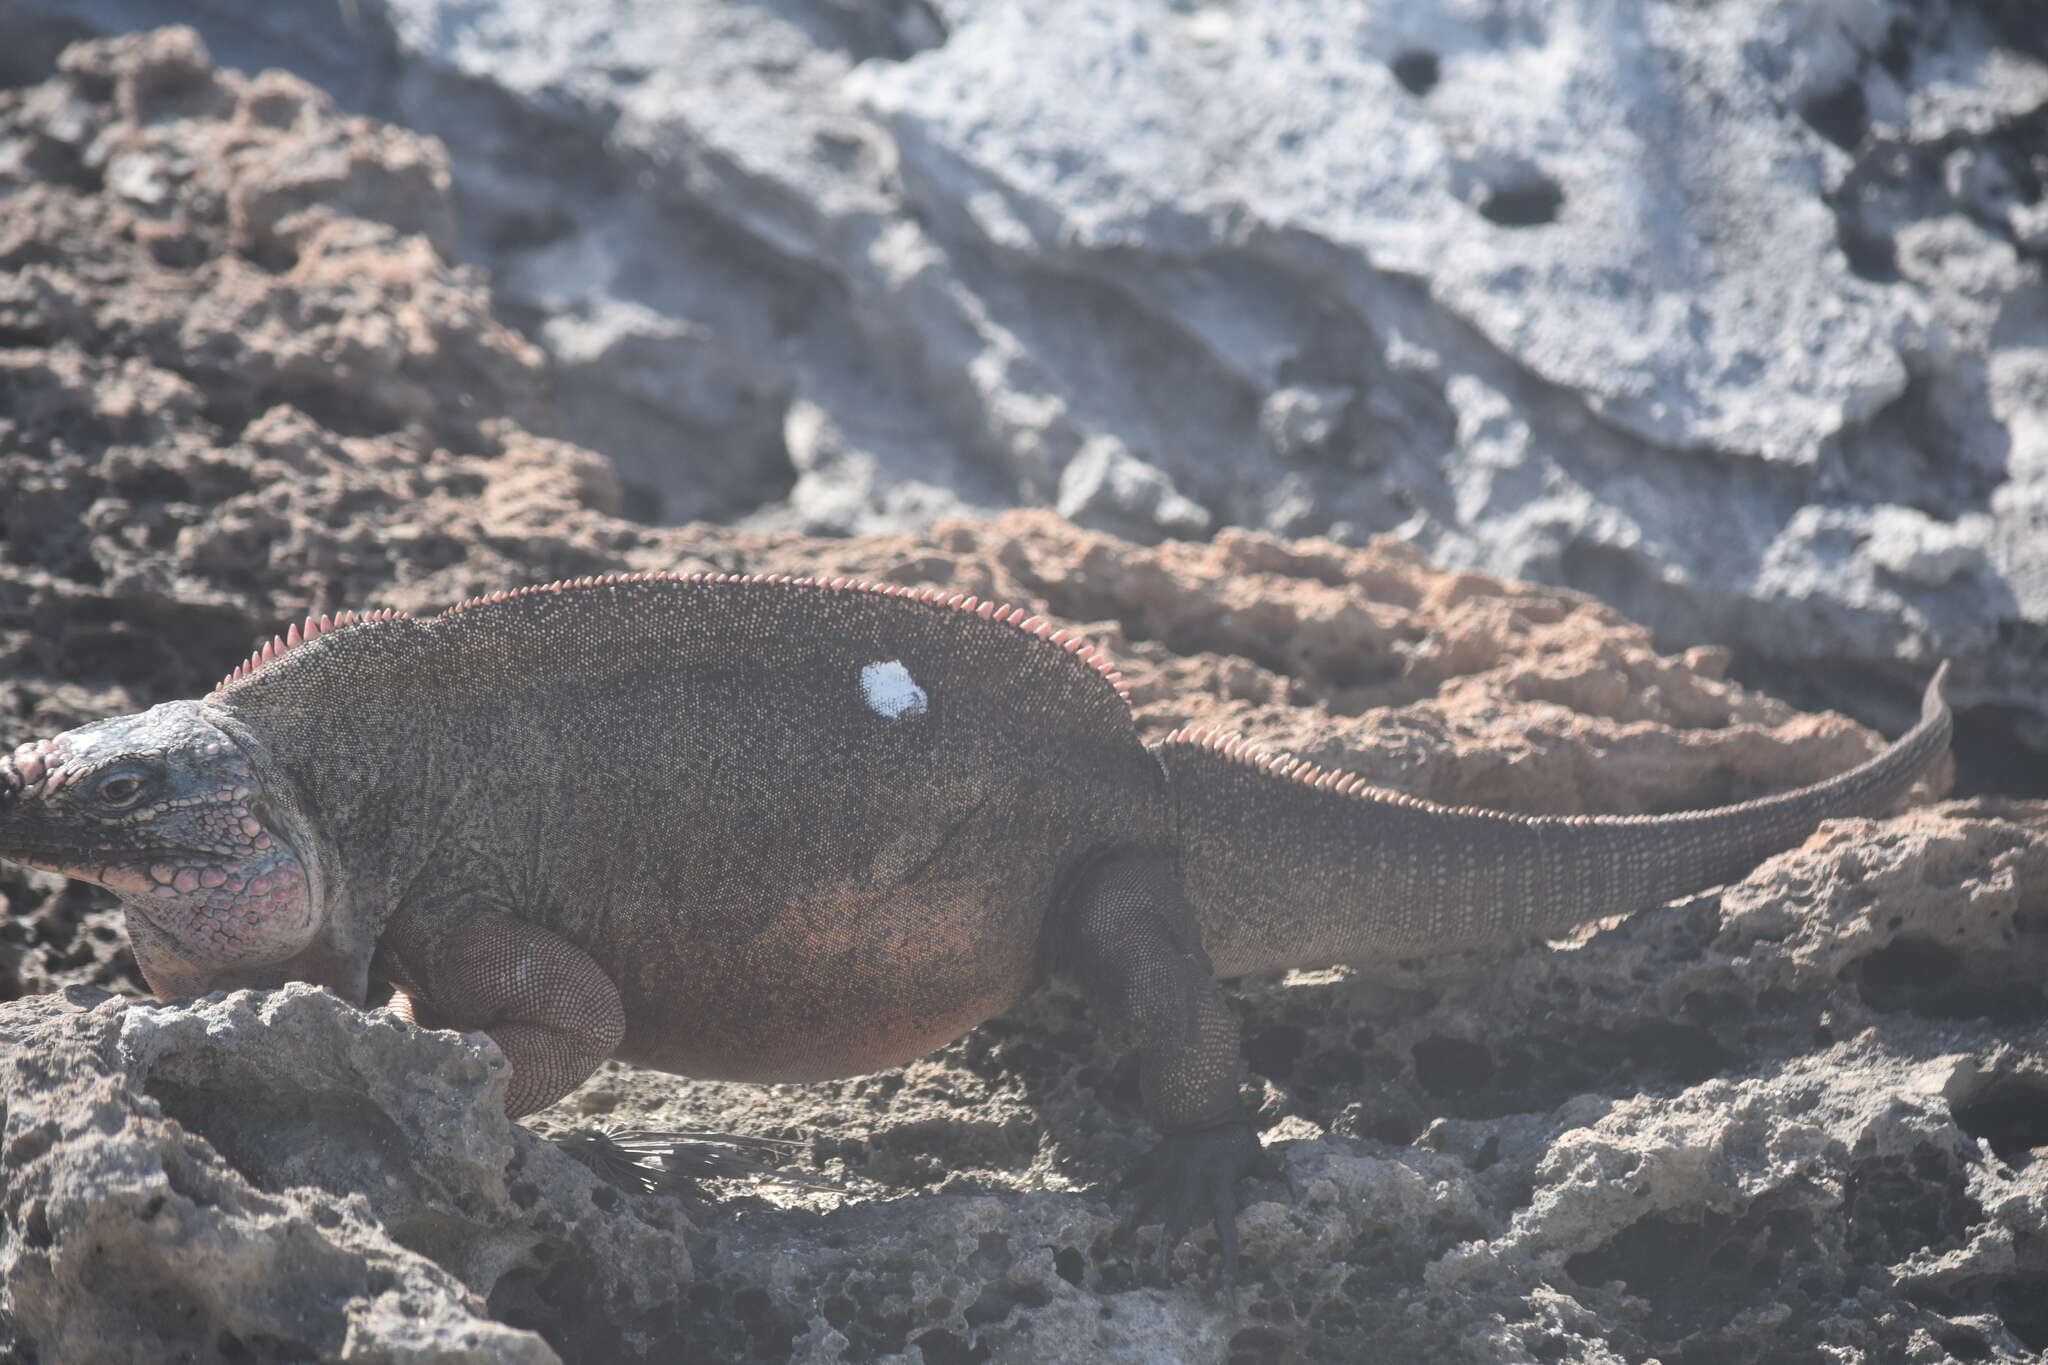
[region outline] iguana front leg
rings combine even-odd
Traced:
[[[1164,1222],[1161,1261],[1197,1221],[1216,1222],[1227,1281],[1234,1279],[1236,1256],[1236,1185],[1259,1151],[1240,1100],[1241,1060],[1238,1024],[1212,972],[1170,854],[1128,850],[1104,856],[1084,869],[1069,895],[1061,923],[1060,962],[1078,980],[1093,1006],[1129,1032],[1138,1044],[1141,1099],[1148,1118],[1166,1136],[1154,1156],[1157,1169],[1140,1201],[1139,1222],[1156,1210]]]
[[[506,1094],[506,1112],[514,1118],[544,1108],[580,1084],[620,1045],[626,1020],[617,987],[586,952],[544,927],[502,912],[482,911],[430,928],[402,917],[389,928],[383,943],[385,969],[405,999],[398,1012],[425,1025],[486,1032],[504,1053],[513,1070]]]

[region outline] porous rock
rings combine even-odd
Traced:
[[[503,1118],[504,1061],[479,1040],[429,1034],[386,1015],[358,1013],[317,988],[294,985],[272,994],[236,993],[176,1009],[143,1005],[84,987],[26,999],[0,1010],[0,1067],[6,1070],[4,1128],[0,1128],[0,1284],[8,1322],[49,1365],[122,1359],[541,1362],[559,1358],[531,1327],[586,1350],[637,1339],[689,1283],[689,1264],[670,1205],[630,1206],[580,1166]]]
[[[285,618],[383,597],[410,581],[451,600],[488,585],[609,568],[638,529],[603,517],[621,501],[617,477],[599,456],[550,436],[541,353],[496,319],[482,279],[445,259],[452,209],[445,156],[433,140],[341,113],[321,91],[279,71],[251,77],[217,67],[189,28],[49,48],[33,84],[0,94],[0,547],[0,713],[10,734],[43,733],[206,688]],[[0,869],[0,894],[46,927],[26,934],[18,918],[0,925],[0,986],[8,996],[68,982],[137,982],[105,909],[50,878]],[[39,50],[18,10],[0,12],[22,58]]]
[[[536,1124],[551,1133],[595,1117],[798,1137],[839,1194],[753,1181],[713,1186],[692,1233],[672,1196],[617,1194],[499,1119],[489,1045],[356,1014],[305,988],[166,1008],[134,1004],[140,986],[103,899],[43,876],[0,873],[3,1009],[6,1348],[93,1359],[67,1315],[111,1332],[60,1255],[118,1220],[112,1313],[150,1355],[360,1351],[362,1358],[709,1356],[729,1360],[1352,1359],[1605,1361],[1646,1358],[2026,1358],[2048,1348],[2048,1118],[2047,809],[1978,801],[1829,826],[1740,885],[1523,952],[1239,983],[1269,1169],[1248,1182],[1238,1312],[1214,1290],[1214,1237],[1183,1246],[1171,1281],[1145,1268],[1156,1237],[1120,1225],[1113,1188],[1148,1145],[1125,1062],[1073,995],[1056,989],[908,1068],[824,1085],[752,1087],[689,1081],[611,1064]],[[1724,650],[1661,651],[1651,632],[1583,595],[1430,564],[1409,545],[1222,531],[1207,543],[1139,545],[1038,512],[841,541],[705,526],[658,530],[617,519],[621,489],[602,460],[556,437],[536,352],[496,322],[483,281],[448,264],[439,210],[379,200],[379,185],[433,197],[433,145],[356,121],[289,78],[227,73],[175,31],[78,47],[0,103],[19,186],[5,217],[20,393],[0,441],[0,744],[208,687],[259,636],[308,611],[387,605],[425,611],[515,583],[622,568],[854,574],[1002,598],[1078,626],[1123,663],[1148,735],[1188,721],[1226,726],[1424,797],[1563,813],[1674,810],[1781,789],[1848,766],[1880,741],[1843,717],[1805,715],[1731,681]],[[1310,379],[1269,415],[1276,439],[1312,448],[1343,405]],[[804,449],[859,454],[843,403],[812,397]],[[1170,497],[1103,446],[1089,499]],[[233,315],[227,374],[181,340],[187,316]],[[1902,532],[1895,560],[1933,573],[1962,550]],[[351,367],[347,387],[323,387],[300,347],[309,334]],[[348,1292],[276,1329],[312,1283]],[[253,91],[284,88],[291,119],[266,124]],[[788,204],[741,193],[731,210],[766,222]],[[922,34],[912,5],[862,40]],[[99,144],[154,157],[109,179]],[[978,365],[995,396],[1021,371]],[[238,221],[224,203],[289,205]],[[1046,410],[1004,400],[1020,431]],[[901,286],[946,287],[940,265]]]

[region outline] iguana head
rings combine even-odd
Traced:
[[[228,734],[204,718],[198,701],[184,701],[87,725],[50,739],[22,745],[0,761],[0,858],[104,886],[122,899],[138,964],[156,995],[166,1000],[226,987],[277,985],[288,979],[324,980],[314,963],[319,926],[311,877],[245,752]]]

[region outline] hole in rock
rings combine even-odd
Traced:
[[[536,1262],[510,1271],[500,1278],[485,1301],[490,1315],[509,1326],[538,1333],[567,1360],[620,1360],[633,1358],[626,1349],[626,1323],[609,1314],[589,1311],[590,1305],[606,1300],[589,1266],[571,1254],[552,1258],[535,1257]]]
[[[713,466],[678,457],[677,417],[619,394],[601,392],[597,382],[580,380],[561,391],[562,436],[606,456],[619,477],[623,495],[622,516],[640,524],[671,526],[698,520],[729,520],[787,499],[799,475],[779,423],[766,420],[753,429],[728,431],[719,436],[723,457]]]
[[[2048,1275],[2016,1276],[2000,1284],[1994,1292],[1993,1304],[2006,1328],[2026,1346],[2035,1352],[2048,1352]]]
[[[1943,392],[1944,386],[1929,374],[1910,374],[1902,391],[1863,422],[1861,431],[1843,442],[1843,474],[1855,482],[1860,497],[1869,502],[1895,501],[1919,510],[1935,520],[1950,521],[1988,507],[1993,494],[2006,481],[2010,439],[1978,440],[1969,434],[1972,418],[1957,409],[1954,399]],[[1894,695],[1917,715],[1919,686],[1898,687]],[[2009,650],[2017,643],[2001,631],[2001,646]],[[1875,432],[1886,432],[1887,439],[1874,442],[1863,437]],[[1865,680],[1847,679],[1847,687],[1862,687]]]
[[[2048,61],[2048,25],[2043,24],[2040,0],[1976,0],[1972,6],[1984,18],[2005,45]]]
[[[987,1346],[981,1344],[971,1348],[956,1334],[940,1329],[934,1329],[915,1337],[914,1343],[922,1353],[923,1359],[933,1365],[968,1365],[988,1359],[990,1352]]]
[[[1526,180],[1495,186],[1478,207],[1481,215],[1495,224],[1506,227],[1527,227],[1544,225],[1555,221],[1565,198],[1562,186],[1545,175]]]
[[[1306,1048],[1307,1035],[1300,1027],[1282,1024],[1252,1030],[1245,1040],[1243,1049],[1247,1067],[1256,1074],[1275,1079],[1283,1079],[1291,1074]]]
[[[1619,1283],[1637,1295],[1652,1294],[1684,1280],[1725,1251],[1726,1219],[1709,1219],[1713,1225],[1689,1224],[1655,1216],[1631,1224],[1599,1247],[1567,1258],[1566,1273],[1581,1284]]]
[[[650,484],[636,480],[621,479],[621,515],[624,519],[646,525],[658,525],[662,523],[663,501],[660,491]]]
[[[2002,164],[2012,179],[2020,203],[2031,206],[2039,203],[2048,188],[2048,155],[2041,150],[2048,147],[2048,105],[2003,126],[1991,134],[1988,144],[1997,151]]]
[[[1951,1153],[1925,1142],[1916,1149],[1909,1163],[1896,1157],[1858,1162],[1843,1184],[1844,1247],[1858,1264],[1891,1264],[1925,1248],[1951,1245],[1984,1216],[1982,1207],[1969,1197],[1967,1175]]]
[[[1652,1317],[1647,1325],[1656,1336],[1687,1342],[1683,1353],[1658,1352],[1661,1358],[1720,1362],[1757,1359],[1751,1352],[1730,1353],[1731,1342],[1723,1335],[1732,1321],[1753,1308],[1760,1292],[1786,1295],[1812,1261],[1816,1246],[1813,1216],[1802,1208],[1780,1208],[1766,1212],[1753,1206],[1736,1218],[1705,1211],[1697,1222],[1649,1216],[1627,1227],[1601,1246],[1566,1259],[1565,1271],[1582,1284],[1620,1283],[1629,1293],[1650,1301]],[[1788,1352],[1784,1359],[1807,1359]]]
[[[1734,1060],[1709,1031],[1664,1020],[1646,1020],[1641,1027],[1630,1034],[1626,1041],[1627,1054],[1640,1066],[1664,1070],[1684,1084],[1695,1084],[1725,1072]]]
[[[1398,54],[1391,65],[1392,73],[1406,90],[1415,95],[1426,95],[1440,80],[1440,62],[1435,52],[1419,49],[1411,49]]]
[[[12,89],[43,82],[55,71],[59,54],[72,42],[97,36],[92,26],[80,20],[39,15],[36,24],[21,23],[11,35],[11,42],[0,50],[0,89]]]
[[[1327,1335],[1355,1334],[1358,1330],[1360,1314],[1356,1303],[1345,1297],[1334,1295],[1332,1300],[1310,1306],[1306,1316],[1316,1330]],[[1284,1355],[1272,1358],[1287,1359]],[[1354,1274],[1353,1278],[1363,1278]]]
[[[189,355],[193,376],[210,390],[201,403],[201,415],[221,430],[232,441],[255,419],[279,406],[290,406],[336,436],[359,438],[384,435],[405,425],[381,405],[339,386],[330,387],[310,382],[253,386],[242,379],[240,356],[199,351]]]
[[[1410,1146],[1423,1132],[1423,1125],[1408,1116],[1390,1115],[1373,1119],[1359,1125],[1358,1136],[1393,1146]]]
[[[1318,1089],[1359,1084],[1366,1076],[1366,1067],[1362,1053],[1339,1049],[1330,1049],[1313,1055],[1299,1074],[1299,1080],[1304,1084]]]
[[[2019,737],[2023,714],[2018,707],[1975,706],[1955,713],[1951,750],[1957,767],[1955,797],[1990,795],[2029,798],[2048,798],[2048,753],[2026,746]]]
[[[1847,967],[1868,1004],[1880,1009],[1910,1008],[1914,1001],[1930,992],[1952,987],[1960,971],[1961,957],[1948,947],[1925,938],[1902,936]]]
[[[1952,1106],[1952,1114],[1958,1126],[1971,1136],[1988,1142],[1999,1157],[2009,1160],[2026,1152],[2048,1149],[2048,1081],[2029,1078],[2005,1077],[1994,1081],[1981,1092]]]
[[[1987,1360],[1991,1357],[1991,1348],[1980,1334],[1965,1330],[1959,1330],[1937,1334],[1936,1341],[1953,1359],[1966,1362]]]
[[[1288,1349],[1291,1343],[1287,1335],[1275,1328],[1262,1326],[1254,1326],[1239,1331],[1229,1339],[1229,1365],[1258,1365],[1288,1359]]]
[[[1861,143],[1868,130],[1869,120],[1867,100],[1860,84],[1852,81],[1826,93],[1808,98],[1800,107],[1800,114],[1807,123],[1829,141],[1846,150],[1852,150]]]
[[[1958,952],[1929,938],[1907,934],[1844,968],[1844,974],[1871,1008],[1888,1012],[1905,1012],[1936,1019],[1980,1019],[2000,1023],[2024,1023],[2038,1020],[2048,1003],[2041,986],[2028,981],[1994,982],[1971,978]]]
[[[936,5],[927,0],[862,0],[858,3],[831,3],[788,7],[784,21],[800,23],[812,45],[841,52],[852,60],[904,61],[944,45],[951,34],[945,5]]]
[[[1027,1310],[1041,1309],[1051,1302],[1051,1293],[1041,1285],[1033,1283],[1012,1285],[991,1283],[982,1289],[973,1302],[966,1305],[962,1315],[970,1328],[981,1328],[1002,1322],[1020,1308]],[[977,1354],[948,1357],[962,1361],[987,1359],[987,1347],[976,1347]]]
[[[1439,1096],[1456,1096],[1469,1094],[1482,1090],[1492,1082],[1497,1072],[1489,1049],[1479,1044],[1458,1038],[1434,1037],[1420,1040],[1413,1049],[1413,1063],[1417,1081],[1426,1091]]]
[[[576,220],[558,205],[530,209],[505,211],[488,224],[488,237],[492,252],[498,254],[540,249],[569,237],[577,228]]]
[[[256,1332],[244,1337],[231,1331],[223,1331],[216,1337],[215,1346],[219,1360],[236,1365],[240,1362],[295,1361],[317,1359],[319,1354],[310,1343],[283,1338],[269,1333]]]
[[[1879,61],[1894,78],[1904,80],[1910,72],[1913,60],[1913,45],[1918,36],[1917,27],[1907,18],[1900,16],[1892,20],[1887,30],[1885,42],[1879,53]]]
[[[1892,283],[1900,279],[1897,261],[1896,245],[1889,235],[1871,230],[1851,220],[1848,214],[1837,209],[1837,241],[1844,253],[1852,273],[1867,281],[1877,283]]]
[[[260,1082],[248,1074],[225,1070],[217,1074],[172,1077],[173,1065],[159,1061],[157,1070],[145,1079],[143,1089],[169,1117],[210,1145],[235,1171],[259,1189],[272,1193],[294,1184],[312,1184],[346,1196],[349,1179],[368,1178],[365,1168],[350,1169],[307,1154],[329,1151],[360,1152],[370,1161],[373,1154],[406,1152],[407,1145],[399,1127],[388,1114],[353,1097],[314,1087],[292,1091],[272,1079]]]

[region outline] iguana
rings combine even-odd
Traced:
[[[1198,1222],[1216,1222],[1227,1272],[1235,1257],[1236,1184],[1258,1149],[1241,1097],[1238,1029],[1217,977],[1508,945],[1731,880],[1831,817],[1888,808],[1947,744],[1950,722],[1937,671],[1915,728],[1877,756],[1823,783],[1714,810],[1643,817],[1534,817],[1436,805],[1198,729],[1142,744],[1117,670],[1075,636],[1021,610],[951,592],[836,579],[644,574],[578,580],[476,598],[428,619],[389,610],[313,618],[260,649],[207,696],[91,724],[17,749],[0,767],[0,857],[105,886],[121,899],[139,967],[161,999],[307,979],[361,1005],[374,980],[391,983],[421,1024],[486,1031],[510,1063],[506,1109],[521,1116],[558,1100],[609,1056],[693,1077],[805,1082],[890,1068],[939,1046],[1014,1003],[1052,970],[1070,974],[1101,1013],[1136,1037],[1143,1110],[1163,1136],[1155,1167],[1164,1253]]]

